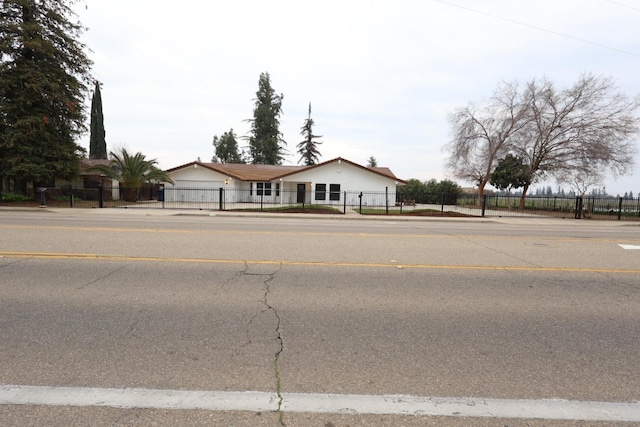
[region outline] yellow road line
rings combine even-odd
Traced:
[[[0,229],[13,229],[73,231],[113,232],[130,233],[155,233],[178,234],[226,234],[233,235],[240,234],[244,235],[311,236],[339,236],[343,237],[378,238],[427,239],[471,239],[494,240],[533,240],[540,241],[573,242],[636,243],[640,243],[639,239],[583,238],[540,236],[504,236],[472,235],[396,234],[364,233],[309,232],[263,231],[229,230],[176,230],[152,228],[86,227],[56,226],[22,226],[16,225],[6,226],[0,225]]]
[[[17,258],[59,259],[88,260],[125,261],[148,262],[201,263],[206,264],[239,264],[262,265],[303,266],[384,268],[403,269],[458,270],[495,271],[558,272],[631,274],[640,274],[640,269],[616,269],[594,268],[552,267],[524,266],[499,266],[465,265],[411,264],[381,263],[293,261],[289,260],[244,260],[222,259],[186,258],[154,257],[142,257],[119,255],[96,254],[50,253],[28,252],[0,252],[0,257]]]

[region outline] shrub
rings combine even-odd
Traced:
[[[30,197],[25,196],[20,194],[12,193],[5,193],[7,194],[2,194],[2,202],[21,202],[32,201],[34,200]]]

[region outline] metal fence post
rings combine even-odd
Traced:
[[[220,211],[224,210],[224,199],[225,195],[224,191],[225,191],[224,187],[220,187],[219,190],[219,209]]]
[[[346,205],[347,193],[348,192],[344,191],[343,208],[343,214],[346,214]]]
[[[441,195],[441,216],[445,215],[444,214],[444,209],[445,195],[443,192]]]
[[[621,196],[619,199],[618,212],[618,216],[617,218],[620,222],[621,218],[622,206],[623,202],[623,198]]]
[[[264,193],[264,189],[263,189],[260,195],[260,211],[263,211],[263,201]]]
[[[389,213],[388,193],[388,187],[385,187],[385,205],[386,215],[390,214]]]
[[[98,186],[98,196],[99,208],[104,208],[104,188],[102,184]]]

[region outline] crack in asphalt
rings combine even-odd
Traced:
[[[268,311],[272,311],[276,319],[276,326],[275,330],[276,334],[276,340],[278,343],[278,348],[274,356],[274,371],[276,386],[276,393],[278,400],[278,406],[277,411],[279,415],[279,422],[281,426],[286,426],[284,419],[284,413],[282,410],[283,401],[282,392],[282,386],[279,365],[279,360],[281,355],[284,350],[284,344],[280,330],[281,320],[280,316],[276,308],[271,305],[269,301],[269,296],[271,289],[271,284],[274,280],[277,273],[281,271],[283,265],[280,265],[278,270],[268,275],[268,278],[263,282],[265,286],[265,290],[263,298],[263,303]]]
[[[275,307],[270,304],[269,299],[272,283],[275,279],[275,277],[282,269],[282,264],[280,264],[277,270],[272,273],[248,273],[249,266],[246,263],[246,268],[240,275],[253,276],[267,276],[263,282],[264,288],[264,293],[261,302],[264,306],[264,309],[252,316],[248,323],[249,327],[259,315],[266,312],[272,312],[276,320],[275,330],[276,336],[276,340],[278,344],[273,361],[276,390],[276,394],[278,402],[277,411],[279,418],[279,424],[284,427],[286,426],[284,419],[284,412],[282,408],[284,401],[282,394],[282,384],[279,365],[280,357],[284,349],[284,342],[280,331],[281,321],[280,315]],[[249,329],[247,329],[247,343],[251,344]]]
[[[439,233],[445,236],[453,237],[460,240],[467,242],[480,247],[484,249],[498,254],[503,255],[522,262],[531,266],[535,267],[542,268],[542,266],[516,256],[511,253],[505,252],[482,244],[472,239],[461,236],[456,235],[447,233]]]
[[[282,379],[280,376],[280,357],[284,349],[284,342],[282,339],[282,335],[280,332],[280,315],[277,309],[269,303],[269,294],[271,291],[271,282],[275,279],[275,275],[283,268],[281,264],[277,271],[270,274],[268,279],[264,281],[265,289],[263,303],[267,309],[267,310],[272,311],[276,319],[276,340],[278,343],[278,349],[273,357],[273,366],[276,383],[276,394],[278,397],[278,420],[282,426],[286,426],[284,419],[284,413],[282,410],[282,405],[284,400],[282,396]]]
[[[12,265],[17,264],[24,261],[21,259],[19,259],[12,262],[5,263],[0,265],[0,269],[8,267]],[[1,256],[0,255],[0,259],[5,259],[5,257]]]
[[[139,317],[138,319],[134,319],[133,323],[130,324],[129,327],[128,331],[125,334],[125,336],[132,336],[136,338],[141,338],[140,336],[134,333],[135,330],[140,321]]]
[[[626,298],[632,297],[634,293],[640,290],[638,286],[631,284],[621,283],[612,275],[604,273],[599,273],[599,275],[603,277],[608,283],[611,289],[615,289],[618,294]]]
[[[75,289],[78,290],[82,290],[89,286],[107,278],[108,277],[122,270],[128,266],[126,265],[120,266],[122,267],[117,268],[98,278],[79,287]]]
[[[221,290],[225,290],[226,286],[230,283],[234,281],[236,279],[243,276],[244,275],[252,275],[248,272],[249,268],[249,264],[245,260],[244,265],[244,269],[235,273],[228,279],[221,284],[220,288]]]

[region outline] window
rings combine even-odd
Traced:
[[[259,182],[261,183],[256,183],[256,194],[259,196],[263,195],[266,196],[271,196],[271,183],[263,183]]]
[[[340,199],[340,184],[330,184],[330,200],[333,201],[339,201]]]
[[[315,187],[315,200],[326,200],[326,184],[316,184]]]

